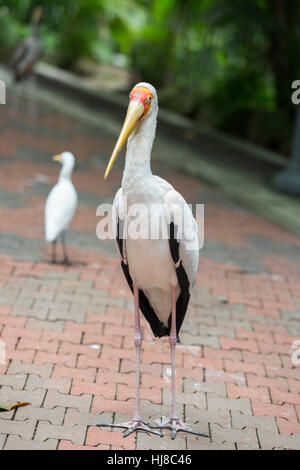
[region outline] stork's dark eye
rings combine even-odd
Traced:
[[[152,99],[151,95],[150,97],[149,95],[146,101],[148,102],[146,103],[150,103]]]

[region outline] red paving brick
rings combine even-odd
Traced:
[[[132,296],[124,281],[115,251],[98,246],[95,231],[97,222],[96,207],[104,198],[111,198],[120,183],[121,171],[116,167],[110,180],[104,182],[102,177],[106,159],[101,157],[95,167],[92,160],[98,151],[107,156],[113,147],[113,138],[50,109],[41,116],[37,125],[21,129],[18,123],[9,122],[2,131],[0,150],[1,165],[0,188],[4,195],[0,203],[0,228],[3,238],[0,254],[0,337],[7,347],[6,363],[0,366],[0,401],[27,400],[31,405],[18,411],[0,414],[0,446],[4,449],[45,449],[84,450],[165,448],[198,449],[225,448],[241,449],[300,448],[300,367],[291,363],[292,342],[300,337],[299,309],[300,303],[300,284],[299,239],[265,220],[224,200],[222,195],[200,182],[158,165],[158,157],[155,162],[158,172],[168,179],[189,201],[206,203],[205,228],[205,246],[201,253],[199,271],[190,307],[182,331],[182,344],[177,347],[177,384],[179,411],[196,427],[201,425],[210,438],[181,435],[172,443],[169,433],[162,439],[140,433],[124,440],[120,430],[96,427],[97,422],[118,422],[130,418],[134,408],[135,386],[135,352],[133,338]],[[51,163],[50,156],[66,148],[74,151],[78,164],[74,172],[74,183],[79,193],[79,207],[71,226],[69,250],[74,266],[68,267],[48,265],[50,249],[43,242],[43,213],[46,194],[57,178],[58,167]],[[142,350],[141,408],[144,419],[153,422],[170,411],[171,376],[169,347],[166,339],[154,340],[147,324],[142,320],[144,339]],[[49,177],[49,186],[34,182],[37,174]],[[49,128],[54,137],[46,137],[42,131]],[[64,137],[55,138],[55,133],[65,129]],[[260,240],[259,249],[251,236]],[[28,159],[28,147],[33,156]]]

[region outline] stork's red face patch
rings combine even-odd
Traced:
[[[147,113],[150,107],[151,103],[153,99],[153,93],[148,89],[144,87],[134,87],[129,96],[130,97],[130,101],[137,101],[141,102],[144,106],[144,110],[145,110],[141,118],[145,116]]]

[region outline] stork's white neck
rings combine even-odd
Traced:
[[[151,170],[150,161],[152,147],[155,136],[157,117],[157,113],[154,109],[153,112],[145,117],[136,128],[128,140],[125,163],[122,182],[122,189],[126,192],[130,192],[134,189],[143,184],[143,180],[152,174]]]

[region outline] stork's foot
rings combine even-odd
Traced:
[[[128,436],[134,432],[139,430],[147,432],[158,435],[163,438],[163,434],[161,431],[157,431],[148,426],[148,425],[141,420],[137,419],[133,419],[130,421],[118,424],[102,424],[96,425],[100,427],[103,426],[107,426],[112,427],[123,428],[127,429],[123,432],[123,438],[124,438]]]
[[[193,430],[180,420],[177,418],[171,418],[164,421],[162,419],[162,421],[161,425],[153,426],[153,428],[166,429],[170,429],[171,431],[171,439],[175,439],[177,432],[183,431],[188,433],[193,434],[204,437],[210,437],[207,435]]]

